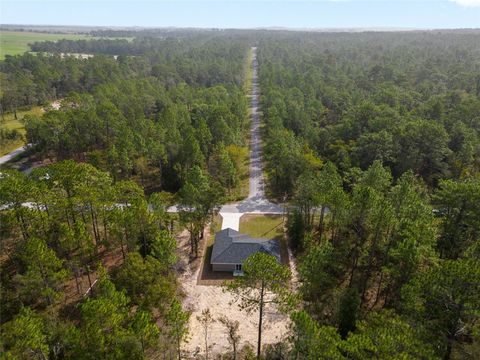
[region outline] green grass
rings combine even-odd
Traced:
[[[0,60],[4,59],[6,55],[14,55],[21,54],[27,51],[30,51],[30,46],[27,44],[39,41],[53,41],[61,39],[75,40],[93,38],[89,35],[69,34],[55,34],[31,32],[0,31]]]
[[[281,238],[283,237],[283,224],[282,215],[255,215],[250,214],[242,216],[240,221],[239,232],[249,235],[256,238],[264,238],[268,239]]]
[[[241,217],[240,221],[239,232],[257,238],[274,239],[278,240],[280,245],[281,261],[283,265],[289,265],[289,258],[286,239],[284,235],[283,219],[282,215],[260,215],[248,214]]]
[[[5,114],[0,120],[0,129],[16,130],[25,136],[25,129],[24,124],[22,120],[24,116],[28,114],[40,116],[43,112],[43,108],[40,106],[38,106],[26,111],[17,111],[17,118],[16,120],[13,113]],[[0,157],[10,152],[23,145],[24,145],[24,141],[20,139],[19,140],[9,141],[3,141],[0,147]]]
[[[248,147],[243,147],[241,152],[242,156],[240,163],[239,169],[240,177],[239,179],[238,194],[237,198],[243,199],[248,197],[249,191],[249,180],[250,182],[249,171],[250,159]]]
[[[247,146],[240,147],[235,145],[231,145],[227,147],[227,151],[231,156],[236,168],[238,171],[238,182],[235,188],[232,189],[230,193],[227,193],[226,201],[229,202],[239,201],[244,199],[248,196],[249,190],[249,150]]]

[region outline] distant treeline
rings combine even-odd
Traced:
[[[91,35],[103,37],[99,39],[83,40],[70,40],[64,39],[56,41],[51,41],[37,42],[30,44],[32,51],[38,52],[59,53],[79,53],[98,54],[121,55],[129,55],[136,56],[151,52],[165,51],[173,47],[178,49],[181,48],[184,50],[193,47],[202,47],[206,42],[213,41],[217,38],[221,44],[233,34],[228,33],[227,37],[220,31],[201,31],[189,32],[185,30],[165,31],[158,30],[135,32],[137,31],[111,31],[94,31]],[[125,38],[134,38],[130,42]],[[108,39],[108,37],[116,37],[113,39]],[[239,41],[237,36],[235,41]]]
[[[0,64],[0,72],[5,73],[5,80],[2,85],[4,91],[1,98],[1,106],[4,111],[13,111],[21,107],[44,104],[48,100],[65,97],[72,91],[79,92],[90,91],[97,85],[117,79],[126,79],[152,76],[160,79],[167,87],[184,82],[190,85],[209,86],[222,83],[240,85],[242,81],[243,63],[246,47],[233,44],[227,39],[215,40],[204,38],[201,42],[190,39],[181,41],[175,40],[146,39],[130,42],[123,40],[105,40],[45,42],[42,49],[47,52],[82,53],[121,54],[149,53],[139,59],[120,56],[116,61],[112,57],[98,56],[85,60],[68,57],[64,59],[57,55],[28,54],[8,58]],[[37,52],[40,48],[32,47]],[[67,44],[64,49],[62,44]]]
[[[193,31],[188,29],[166,28],[160,28],[156,29],[124,29],[120,30],[114,29],[109,29],[93,30],[89,33],[93,36],[98,37],[111,37],[115,38],[124,37],[168,37],[166,36],[175,37],[186,36],[190,37],[193,35],[198,35],[202,34],[202,36],[209,35],[215,32],[224,31],[222,30],[206,29],[204,30],[200,29],[196,29]],[[229,31],[230,35],[233,32]]]
[[[131,44],[125,39],[114,39],[83,40],[75,41],[63,39],[56,41],[37,42],[30,44],[32,51],[37,52],[60,53],[79,53],[98,54],[121,55],[138,55],[146,51],[146,44],[143,42],[137,42]]]

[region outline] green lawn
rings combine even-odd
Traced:
[[[281,261],[284,265],[289,265],[289,258],[286,239],[284,235],[283,220],[282,215],[260,215],[248,214],[241,217],[240,221],[239,232],[257,238],[274,239],[278,240],[280,245]]]
[[[265,238],[270,239],[283,237],[283,226],[282,215],[257,215],[250,214],[246,215],[243,215],[240,221],[239,232],[258,238]]]
[[[29,44],[38,41],[53,41],[61,39],[65,39],[74,40],[92,38],[91,36],[74,34],[54,34],[31,32],[0,31],[0,60],[4,59],[6,55],[12,55],[21,54],[30,50]]]
[[[16,129],[18,131],[23,135],[25,135],[25,129],[24,124],[22,121],[23,117],[28,114],[36,115],[40,116],[43,112],[43,108],[41,106],[37,106],[27,111],[17,111],[17,119],[15,119],[13,113],[6,114],[3,118],[0,118],[0,129],[7,129],[12,130]],[[23,140],[16,140],[14,141],[5,141],[0,144],[0,156],[2,156],[25,144]]]

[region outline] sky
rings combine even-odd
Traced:
[[[247,0],[175,0],[99,0],[0,0],[0,24],[117,26],[168,27],[235,28],[277,27],[300,28],[408,28],[416,29],[480,28],[480,0],[310,0],[265,0],[261,1]]]

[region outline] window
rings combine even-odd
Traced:
[[[236,264],[235,270],[240,271],[242,270],[242,264]]]

